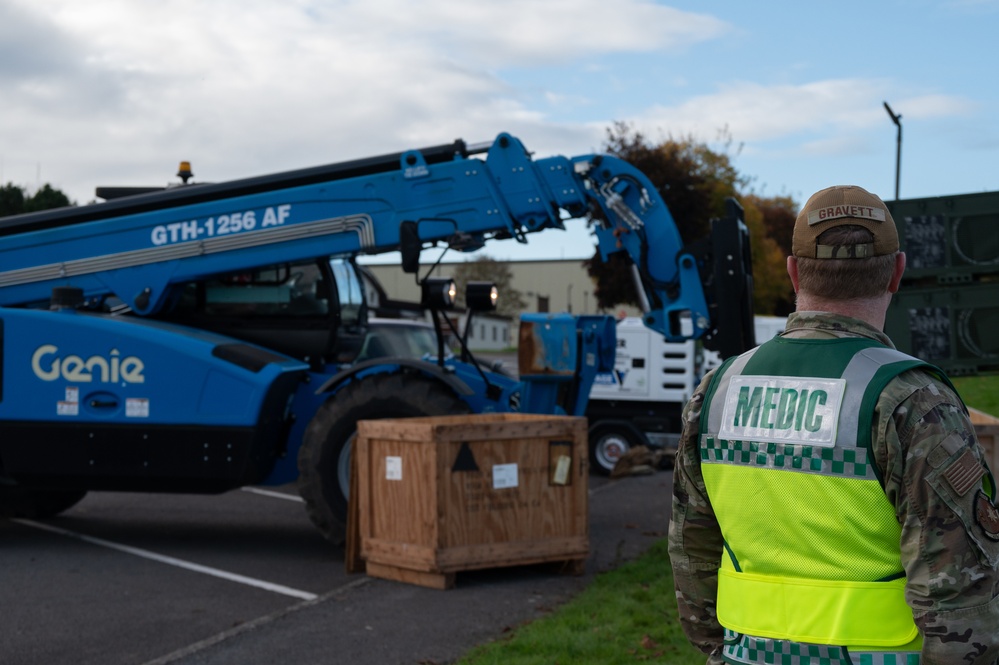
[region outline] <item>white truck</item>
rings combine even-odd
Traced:
[[[671,460],[680,436],[682,409],[705,373],[722,361],[717,355],[703,349],[700,343],[693,341],[671,343],[645,326],[639,317],[626,317],[616,323],[617,347],[614,372],[598,374],[591,390],[586,414],[589,420],[589,438],[592,468],[598,473],[609,474],[624,453],[636,446],[667,449],[664,459]],[[755,334],[758,344],[783,330],[786,322],[785,317],[755,316]]]

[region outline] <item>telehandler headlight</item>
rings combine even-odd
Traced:
[[[469,309],[473,311],[492,311],[496,309],[498,298],[498,289],[494,283],[481,281],[483,282],[468,282],[466,289],[466,303]]]
[[[422,306],[431,309],[441,310],[453,308],[457,294],[457,289],[454,280],[450,278],[428,278],[423,282],[422,289]]]

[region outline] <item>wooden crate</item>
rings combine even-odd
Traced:
[[[356,519],[361,558],[369,575],[437,588],[452,588],[457,571],[548,562],[565,562],[573,572],[581,572],[588,553],[588,459],[586,418],[519,414],[480,414],[469,415],[361,421],[355,445],[356,493],[351,497],[352,515]]]
[[[985,451],[986,458],[990,468],[994,474],[999,474],[999,445],[997,445],[997,438],[999,438],[999,424],[994,424],[990,425],[976,425],[975,429],[978,439]]]
[[[969,412],[979,441],[984,449],[986,458],[993,473],[999,474],[999,427],[999,418],[990,415],[969,407]]]

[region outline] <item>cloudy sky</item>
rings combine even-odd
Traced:
[[[735,165],[760,194],[789,194],[799,202],[829,184],[855,183],[894,199],[897,131],[882,104],[887,101],[902,118],[901,198],[999,190],[999,46],[999,0],[848,0],[776,3],[676,0],[0,0],[0,180],[29,188],[50,182],[80,204],[92,202],[96,185],[163,185],[174,180],[178,161],[191,160],[196,180],[217,182],[451,142],[458,137],[475,144],[510,131],[538,156],[599,152],[611,123],[628,122],[653,139],[690,135],[733,155]],[[500,258],[570,258],[591,256],[593,245],[581,223],[571,231],[527,246],[500,242],[485,251]]]

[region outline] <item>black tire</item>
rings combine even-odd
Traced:
[[[339,546],[345,542],[350,462],[350,443],[356,432],[356,423],[360,420],[429,416],[470,413],[470,407],[442,384],[417,374],[394,373],[374,375],[351,383],[328,399],[318,410],[306,429],[298,457],[300,496],[304,499],[309,518],[327,540]]]
[[[630,431],[625,427],[610,425],[595,427],[589,434],[589,440],[591,467],[598,475],[610,475],[618,459],[636,446],[643,445],[635,433]]]
[[[11,487],[0,488],[0,516],[35,519],[43,519],[53,517],[74,506],[86,496],[87,492],[83,490],[52,490]]]

